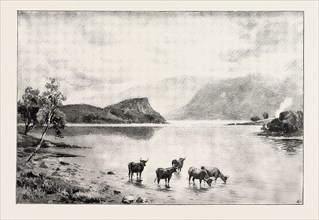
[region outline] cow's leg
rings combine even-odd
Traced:
[[[159,186],[160,180],[160,179],[161,178],[157,177],[157,182]]]
[[[167,188],[167,178],[165,178],[165,185]]]
[[[200,184],[200,188],[201,186],[202,179],[199,179]]]
[[[170,178],[168,178],[168,188],[170,188],[169,184],[170,180]]]
[[[139,177],[140,179],[141,181],[141,173],[142,173],[141,171]]]
[[[194,177],[192,178],[193,184],[194,186],[195,184],[195,178]]]
[[[189,183],[190,185],[191,176],[189,174]]]

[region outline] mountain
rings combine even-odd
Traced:
[[[129,99],[113,105],[107,106],[109,107],[104,108],[104,113],[105,111],[108,117],[108,118],[116,120],[122,120],[129,123],[166,123],[166,121],[159,113],[154,111],[150,104],[148,100],[148,98],[135,98],[133,99]]]
[[[178,109],[186,105],[196,93],[202,87],[212,80],[210,77],[198,77],[186,75],[180,76],[167,78],[157,81],[148,82],[142,81],[138,84],[131,82],[119,83],[94,86],[89,86],[81,89],[81,96],[78,96],[78,90],[68,95],[68,104],[83,103],[89,104],[93,106],[97,106],[102,108],[108,105],[122,101],[127,99],[148,97],[150,103],[153,108],[162,115],[164,115],[173,110]]]
[[[84,122],[83,121],[83,117],[85,116],[92,115],[100,117],[103,117],[104,113],[103,112],[103,108],[101,108],[85,104],[72,104],[68,105],[64,105],[59,107],[60,110],[65,114],[67,118],[67,122],[78,123]]]
[[[190,76],[184,75],[185,76],[173,77],[164,79],[158,82],[149,83],[130,87],[130,88],[120,93],[118,96],[121,100],[129,98],[138,97],[148,97],[153,107],[163,115],[173,110],[178,109],[184,106],[189,102],[199,89],[203,87],[211,79],[199,78],[194,76]]]
[[[244,77],[240,77],[231,79],[218,80],[205,86],[197,92],[191,100],[183,107],[166,115],[166,118],[171,119],[183,120],[187,119],[200,120],[218,119],[233,120],[248,120],[253,116],[258,116],[262,117],[262,112],[267,112],[271,118],[276,115],[276,111],[287,98],[291,99],[292,104],[288,106],[290,110],[302,110],[303,106],[302,78],[295,76],[291,76],[281,81],[263,77],[257,74],[258,75],[248,75]]]
[[[134,98],[132,99],[125,100],[119,103],[102,108],[84,104],[80,104],[66,105],[60,107],[60,110],[66,113],[67,121],[71,123],[166,123],[166,121],[160,114],[153,110],[147,98]]]

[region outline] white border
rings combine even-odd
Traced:
[[[318,1],[301,1],[230,1],[220,2],[198,1],[175,1],[165,2],[155,1],[149,2],[145,1],[133,2],[135,1],[105,2],[97,1],[93,2],[59,1],[36,1],[32,2],[22,1],[1,1],[1,211],[1,219],[102,219],[109,218],[142,219],[183,218],[198,219],[202,218],[209,219],[223,219],[227,218],[238,219],[255,219],[259,218],[268,219],[318,219],[318,63]],[[245,11],[254,10],[287,10],[305,11],[305,133],[305,143],[304,148],[305,158],[304,205],[197,205],[173,205],[169,206],[163,205],[141,206],[103,205],[17,205],[15,201],[16,138],[16,38],[16,10],[124,10],[151,10],[172,11],[177,10],[181,11],[188,10],[218,11],[241,10]]]

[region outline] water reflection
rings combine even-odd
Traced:
[[[170,188],[164,185],[158,185],[156,190],[162,192],[166,193],[164,192],[168,193],[166,192],[172,192],[173,190],[170,186]]]
[[[301,140],[285,139],[281,140],[275,140],[275,143],[280,146],[280,149],[287,152],[288,153],[295,153],[300,151],[300,147],[301,149],[303,146],[303,141]]]
[[[140,188],[145,188],[146,187],[143,183],[142,185],[142,181],[140,180],[130,180],[126,183],[128,184],[132,184],[132,185],[137,187]]]
[[[270,139],[273,144],[274,142],[274,145],[272,146],[276,147],[276,149],[283,151],[289,154],[295,154],[301,151],[303,147],[303,140],[297,139]]]
[[[174,172],[173,174],[175,179],[179,180],[180,178],[181,180],[181,176],[179,172]]]
[[[201,185],[203,186],[199,186],[199,184],[194,185],[191,183],[188,188],[188,190],[195,191],[193,192],[200,193],[205,193],[209,191],[208,185],[205,186]]]
[[[63,132],[63,136],[70,136],[91,135],[102,135],[123,136],[131,138],[137,140],[148,140],[152,138],[154,134],[157,130],[161,129],[161,127],[66,127],[64,131]],[[49,131],[47,135],[54,135],[53,131]]]

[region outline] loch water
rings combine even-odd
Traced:
[[[62,141],[68,144],[91,147],[87,149],[75,149],[71,152],[85,157],[70,159],[92,170],[111,170],[118,175],[124,184],[128,184],[128,162],[137,161],[141,158],[149,160],[142,175],[143,181],[136,185],[130,186],[132,190],[146,190],[154,196],[174,198],[174,204],[301,204],[303,196],[303,141],[299,138],[275,138],[258,136],[261,126],[228,126],[226,121],[173,121],[166,125],[70,125],[63,131],[64,136],[62,140],[49,133],[45,138],[52,141]],[[205,166],[218,167],[223,174],[231,176],[225,185],[220,178],[210,186],[203,184],[201,188],[197,179],[196,185],[188,185],[187,171],[190,166],[198,167]],[[160,167],[165,168],[171,166],[171,160],[180,157],[186,157],[182,171],[178,173],[174,173],[170,183],[171,188],[165,189],[163,179],[159,187],[154,182],[155,170]],[[36,130],[31,135],[39,135]]]

